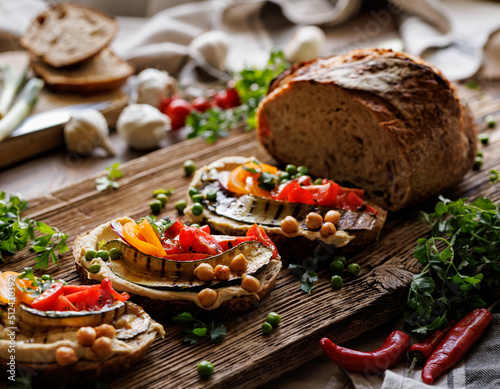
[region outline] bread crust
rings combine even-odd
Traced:
[[[459,181],[472,166],[477,149],[476,130],[473,119],[458,97],[455,89],[439,70],[416,57],[388,50],[360,49],[343,55],[318,59],[294,65],[272,83],[268,95],[261,101],[257,114],[259,140],[273,157],[283,163],[305,164],[313,174],[351,183],[366,190],[368,197],[385,209],[396,211],[437,194]],[[306,116],[302,122],[289,120],[282,115],[280,124],[277,118],[287,106],[310,95],[325,97],[323,114],[312,116],[309,112],[313,103],[305,102],[295,105],[295,117]],[[309,131],[311,137],[317,137],[319,130],[298,128],[308,120],[311,127],[320,126],[324,137],[306,145],[294,144],[290,136],[299,131]],[[334,151],[345,158],[349,152],[342,153],[341,147],[359,151],[360,158],[348,164],[330,160]],[[339,127],[347,125],[357,132],[357,139],[345,140],[339,138]],[[358,115],[344,119],[331,111],[343,108],[350,109]],[[327,162],[312,163],[301,147],[308,150],[317,148],[316,159]],[[367,165],[378,165],[380,180],[373,182],[375,168]],[[342,100],[345,106],[327,105],[334,99]],[[363,140],[374,137],[371,147],[363,145]],[[379,139],[383,139],[390,151],[387,155]]]

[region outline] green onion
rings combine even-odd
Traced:
[[[1,141],[10,135],[21,123],[29,114],[36,102],[39,94],[45,83],[40,79],[36,78],[31,78],[24,88],[19,98],[14,105],[0,121],[0,141]]]
[[[4,117],[7,113],[19,89],[25,80],[26,76],[29,67],[27,64],[24,69],[18,74],[15,73],[10,66],[7,66],[0,68],[0,72],[2,73],[3,82],[2,87],[2,91],[0,95],[0,119]]]

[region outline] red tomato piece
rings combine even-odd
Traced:
[[[90,288],[95,287],[100,287],[97,285],[63,285],[63,294],[66,295],[67,295],[79,292],[84,291]]]
[[[129,293],[124,292],[120,294],[113,289],[112,286],[111,280],[107,276],[101,283],[100,287],[101,295],[103,291],[107,291],[108,292],[112,295],[115,300],[121,301],[125,301],[129,299],[131,297],[127,294]]]
[[[311,180],[310,176],[306,175],[302,176],[300,176],[297,178],[296,179],[299,184],[299,185],[303,186],[307,186],[311,185]]]
[[[185,227],[183,223],[178,219],[176,219],[176,220],[169,228],[164,231],[163,238],[166,239],[172,239],[178,236],[181,230]]]
[[[210,234],[210,227],[209,225],[205,225],[200,227],[199,228],[199,229],[209,234]]]
[[[204,97],[200,96],[194,99],[191,104],[193,109],[194,109],[200,112],[204,112],[210,108],[212,107],[212,105],[209,100]]]
[[[349,194],[350,192],[354,192],[359,198],[364,199],[364,190],[355,188],[348,188],[340,186],[339,187],[339,195],[346,193]]]
[[[56,301],[58,297],[63,295],[63,284],[58,282],[53,284],[50,288],[46,290],[39,296],[34,300],[32,304],[31,303],[32,308],[44,311],[52,310]]]
[[[215,105],[222,109],[227,109],[239,106],[241,104],[239,96],[237,92],[234,88],[230,88],[225,90],[220,91],[215,94],[214,99]]]
[[[228,237],[227,236],[223,237],[220,241],[217,237],[217,239],[223,250],[224,251],[226,251],[245,241],[251,241],[258,240],[256,236],[248,236],[248,232],[246,237],[238,237],[234,236]]]
[[[333,204],[337,196],[338,192],[339,184],[327,183],[322,185],[316,185],[304,186],[303,188],[309,191],[313,196],[317,204],[321,206],[329,206]]]
[[[371,206],[367,204],[365,204],[365,211],[373,214],[378,215],[378,211],[374,208]]]
[[[100,295],[100,289],[99,285],[95,285],[84,290],[70,294],[65,296],[78,310],[93,310],[97,303],[99,299]]]
[[[301,188],[297,181],[293,180],[291,181],[290,181],[280,185],[276,188],[275,188],[271,191],[271,195],[273,199],[282,201],[286,201],[291,191],[297,188]]]
[[[182,248],[184,252],[205,253],[206,254],[214,255],[218,254],[222,252],[222,248],[221,246],[214,237],[198,228],[189,226],[182,229],[179,235],[179,241]]]
[[[178,239],[168,239],[161,242],[164,249],[168,256],[171,254],[178,254],[183,253],[183,251],[179,243]]]
[[[181,98],[177,98],[172,101],[168,106],[166,110],[166,115],[170,117],[172,129],[175,130],[180,128],[184,126],[186,118],[190,113],[192,108],[190,103],[186,100]]]
[[[256,224],[254,224],[247,232],[246,236],[252,236],[256,237],[258,241],[262,243],[266,246],[272,249],[273,257],[273,258],[278,256],[278,251],[276,247],[272,241],[268,236],[265,231],[262,227]]]
[[[353,210],[358,210],[359,208],[363,206],[364,202],[355,192],[350,192],[347,194],[347,198],[346,198],[348,206],[352,208],[349,208]]]
[[[295,203],[310,204],[316,204],[313,194],[311,193],[307,190],[302,187],[299,186],[298,188],[294,188],[289,194],[287,200],[289,202]]]
[[[162,113],[166,114],[166,111],[171,102],[175,99],[179,97],[176,96],[166,96],[168,97],[164,97],[160,102],[160,104],[158,108]]]
[[[53,311],[78,311],[78,310],[65,296],[61,295],[56,299],[56,300],[52,308]]]

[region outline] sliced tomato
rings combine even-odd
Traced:
[[[158,247],[143,240],[144,239],[138,226],[135,222],[129,222],[122,226],[124,227],[122,233],[124,238],[128,244],[134,247],[138,250],[145,254],[161,257],[166,256],[166,253],[163,247]]]
[[[256,224],[253,224],[251,228],[247,231],[247,237],[252,237],[256,238],[256,240],[262,243],[266,246],[272,249],[273,257],[273,258],[278,256],[278,251],[275,245],[272,241],[268,236],[264,229],[260,226]]]
[[[191,261],[203,259],[207,258],[211,256],[210,254],[198,253],[183,253],[179,254],[172,254],[167,256],[166,259],[169,259],[175,261]]]
[[[220,245],[214,237],[198,228],[189,226],[182,229],[179,235],[179,241],[180,245],[184,252],[204,253],[206,254],[215,255],[220,253],[223,251]]]
[[[106,277],[107,278],[103,279],[100,285],[100,287],[101,295],[103,291],[109,292],[112,295],[115,300],[121,301],[125,301],[129,299],[131,297],[125,292],[121,293],[121,294],[117,292],[112,288],[112,284],[110,278]]]
[[[161,242],[164,249],[168,256],[171,254],[178,254],[183,253],[183,251],[179,243],[178,239],[168,239]]]
[[[31,304],[32,308],[44,311],[52,310],[53,307],[58,297],[63,295],[64,291],[63,288],[63,284],[59,282],[52,284],[50,288],[45,290],[42,294],[35,299]]]
[[[140,231],[142,235],[145,239],[146,241],[159,249],[164,251],[161,243],[159,238],[157,234],[147,219],[145,219],[138,225]],[[166,253],[163,253],[162,256],[166,256]]]
[[[288,196],[287,201],[293,203],[312,204],[316,204],[313,194],[307,190],[302,187],[298,186],[300,187],[294,189],[290,192]]]
[[[248,241],[258,240],[256,236],[248,236],[248,233],[247,236],[243,237],[238,236],[224,236],[223,239],[216,238],[224,251],[231,249],[237,245],[243,242]]]
[[[297,188],[301,188],[298,182],[294,180],[281,184],[281,185],[271,191],[271,195],[273,199],[281,201],[287,201],[289,195],[291,191]]]
[[[70,294],[64,296],[79,310],[93,310],[97,303],[99,299],[100,295],[100,285],[95,285],[84,290]]]
[[[9,298],[12,297],[11,294],[10,288],[15,282],[15,280],[19,274],[19,273],[11,271],[6,271],[1,273],[0,274],[0,302],[5,303],[5,304],[9,303]]]
[[[53,311],[78,311],[78,307],[77,309],[65,296],[61,295],[56,299],[52,308]]]
[[[354,192],[359,198],[364,199],[364,190],[356,188],[350,188],[339,186],[339,190],[338,194],[340,195],[345,193],[350,194],[348,193]]]
[[[314,185],[304,186],[303,188],[310,192],[313,196],[317,204],[321,206],[329,206],[333,204],[337,196],[338,192],[339,185],[335,183],[328,183],[320,185]]]
[[[172,239],[178,236],[180,232],[185,226],[179,219],[176,219],[176,220],[170,227],[165,230],[163,235],[163,239]]]
[[[243,194],[250,193],[264,197],[271,197],[267,191],[264,196],[263,191],[258,185],[259,172],[265,172],[275,175],[277,172],[277,167],[263,163],[248,162],[232,170],[229,175],[227,183],[227,189],[232,192],[238,194]],[[254,169],[257,173],[251,173],[250,169]],[[252,176],[252,181],[247,179]],[[251,191],[255,189],[255,193]]]
[[[312,184],[310,176],[306,175],[302,176],[300,176],[297,178],[296,179],[299,184],[299,185],[304,186],[308,186]]]
[[[365,211],[371,213],[375,215],[378,215],[378,211],[373,207],[367,204],[365,204]]]
[[[97,287],[98,289],[99,285],[63,285],[63,289],[64,295],[67,295],[79,292],[84,291],[90,288]]]
[[[200,227],[199,228],[199,229],[209,234],[210,234],[210,227],[209,225],[205,225]]]
[[[231,192],[237,194],[245,194],[249,192],[246,188],[246,180],[248,176],[248,172],[244,170],[242,166],[238,166],[238,167],[232,170],[229,175],[227,183],[227,189]]]

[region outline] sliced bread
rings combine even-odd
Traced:
[[[105,49],[97,55],[89,60],[79,64],[62,68],[55,68],[48,65],[39,59],[33,59],[32,64],[33,70],[39,77],[43,78],[48,88],[55,92],[70,93],[97,93],[112,90],[120,87],[125,83],[127,79],[134,71],[133,66],[118,57],[109,49]]]
[[[460,180],[473,165],[477,147],[475,126],[469,111],[461,102],[454,88],[436,68],[413,56],[388,50],[360,49],[343,55],[317,59],[295,65],[272,83],[268,96],[261,101],[257,114],[259,139],[272,156],[283,164],[290,163],[307,166],[313,175],[350,183],[365,190],[370,199],[386,209],[395,211],[440,193]]]
[[[52,5],[32,22],[21,39],[21,44],[35,56],[40,58],[53,67],[58,67],[76,64],[92,57],[108,46],[118,30],[118,24],[112,17],[91,8],[71,3],[57,3]]]

